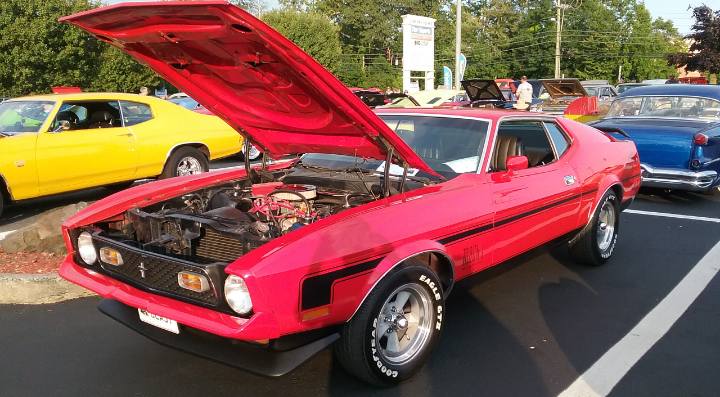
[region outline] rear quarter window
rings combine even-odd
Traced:
[[[562,156],[569,147],[569,141],[565,134],[562,132],[557,124],[553,122],[545,122],[544,124],[549,134],[556,151],[558,158]]]
[[[120,101],[120,103],[123,115],[123,122],[126,127],[136,125],[153,119],[153,114],[149,105],[137,102],[125,101]]]

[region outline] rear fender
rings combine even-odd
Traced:
[[[691,168],[694,170],[713,170],[720,171],[720,126],[716,125],[712,127],[699,132],[709,137],[709,141],[706,145],[700,146],[693,143],[693,153],[692,160],[699,160],[699,166],[693,166],[691,161]]]
[[[609,174],[604,176],[604,177],[598,186],[599,186],[598,190],[592,193],[593,197],[592,205],[590,211],[584,215],[585,224],[589,224],[592,218],[592,217],[600,203],[600,201],[605,194],[612,189],[615,188],[620,192],[620,197],[617,198],[622,202],[622,194],[624,193],[621,181],[619,179],[615,174]]]
[[[403,245],[395,249],[387,255],[373,271],[369,278],[372,284],[365,292],[361,299],[355,305],[356,309],[348,319],[352,319],[357,311],[371,293],[384,278],[410,258],[424,254],[433,253],[444,256],[449,262],[451,270],[455,268],[443,245],[435,241],[429,240],[420,240]],[[442,292],[446,297],[449,292],[450,288]],[[454,281],[454,273],[450,276]]]

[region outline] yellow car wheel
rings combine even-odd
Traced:
[[[169,158],[160,177],[162,179],[180,176],[193,175],[209,171],[209,162],[206,156],[202,152],[195,148],[191,147],[182,147],[174,152]]]

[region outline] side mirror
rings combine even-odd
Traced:
[[[57,125],[55,129],[52,130],[53,133],[56,133],[69,130],[71,129],[71,125],[69,121],[65,120],[60,120]]]
[[[507,158],[506,164],[506,168],[509,173],[511,173],[529,168],[529,159],[525,156],[511,156]]]

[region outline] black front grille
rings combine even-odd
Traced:
[[[223,264],[200,265],[163,255],[139,250],[137,248],[96,235],[94,239],[95,245],[99,251],[102,247],[107,247],[117,250],[122,256],[124,265],[116,266],[100,262],[101,271],[105,274],[142,289],[208,306],[217,307],[223,303],[221,287],[223,282]],[[182,288],[178,285],[178,272],[186,271],[204,275],[209,279],[210,290],[200,293]]]

